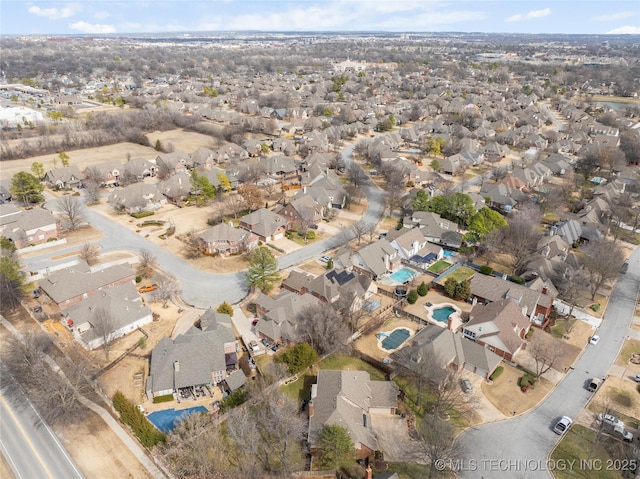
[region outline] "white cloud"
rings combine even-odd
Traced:
[[[615,13],[600,15],[593,18],[592,17],[592,21],[601,22],[613,21],[631,17],[635,16],[637,12],[631,11],[627,11],[625,12]]]
[[[606,32],[608,34],[640,34],[640,27],[634,26],[625,26]]]
[[[69,25],[71,29],[80,31],[85,33],[102,34],[108,33],[112,33],[116,32],[116,28],[112,25],[98,24],[91,24],[87,22],[83,21],[79,21]]]
[[[512,16],[507,19],[508,22],[514,22],[533,19],[540,18],[548,16],[551,12],[551,8],[547,8],[540,10],[536,10],[530,11],[525,14],[517,14]]]
[[[34,5],[34,6],[29,7],[28,12],[37,16],[44,17],[54,20],[68,18],[72,16],[81,10],[81,6],[72,4],[62,8],[42,8]]]

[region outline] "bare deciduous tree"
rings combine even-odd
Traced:
[[[58,209],[62,215],[63,219],[63,226],[70,231],[75,231],[79,225],[86,221],[86,206],[80,201],[78,197],[70,196],[65,196],[57,201],[57,205]]]
[[[438,465],[439,463],[448,464],[463,457],[464,452],[460,443],[454,440],[456,435],[455,425],[450,421],[445,420],[435,415],[425,414],[422,419],[418,423],[418,431],[421,437],[421,445],[422,459],[430,464],[429,479],[437,477],[441,469]]]
[[[237,193],[232,192],[225,198],[226,208],[234,215],[234,219],[237,219],[238,214],[246,208],[245,200],[241,195]]]
[[[145,248],[140,250],[139,261],[137,267],[137,274],[144,277],[151,277],[154,273],[157,266],[157,258],[152,254],[150,250]]]
[[[85,180],[83,184],[85,188],[88,203],[96,203],[99,201],[100,193],[100,187],[98,183],[94,181],[90,180]]]
[[[534,335],[527,349],[534,360],[536,379],[538,379],[552,368],[556,363],[562,354],[561,350],[551,340],[547,333],[541,331]]]
[[[324,304],[318,304],[306,308],[300,312],[297,319],[305,335],[309,337],[311,346],[321,354],[327,354],[342,349],[346,348],[349,332],[344,321],[339,317],[331,306]]]
[[[598,289],[610,280],[614,279],[619,273],[624,262],[624,256],[622,251],[619,246],[612,241],[605,238],[592,240],[583,247],[584,256],[582,261],[585,269],[588,274],[591,295],[591,299],[594,300]]]
[[[172,297],[180,292],[180,287],[177,278],[169,274],[164,275],[157,275],[155,281],[158,287],[154,292],[154,298],[158,301],[162,301],[162,307],[165,308],[168,306],[168,302]]]
[[[90,266],[94,265],[97,261],[99,255],[97,247],[92,246],[88,243],[84,243],[80,249],[80,253],[79,254],[80,258],[84,261]]]
[[[99,307],[94,310],[91,318],[90,319],[90,323],[94,330],[97,337],[99,337],[102,341],[106,360],[109,361],[110,347],[115,336],[116,322],[115,314],[110,310],[103,307]]]
[[[194,228],[182,236],[181,238],[184,244],[184,249],[183,249],[185,257],[189,259],[195,259],[203,256],[204,254],[203,248],[198,237],[198,232]]]
[[[511,256],[511,265],[513,274],[520,274],[529,259],[536,249],[538,241],[541,237],[541,233],[538,228],[540,217],[539,209],[534,206],[529,206],[510,214],[507,219],[508,223],[507,227],[502,229],[502,250]]]

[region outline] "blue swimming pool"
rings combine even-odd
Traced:
[[[406,282],[411,280],[415,274],[411,269],[404,268],[397,271],[390,275],[390,279],[393,283],[398,284],[403,284]]]
[[[147,419],[157,427],[161,432],[168,433],[172,430],[182,421],[192,414],[198,412],[207,412],[207,409],[203,406],[194,407],[180,410],[170,409],[154,412],[147,415]]]
[[[448,305],[444,307],[438,308],[433,310],[432,315],[433,319],[439,322],[446,322],[451,314],[453,314],[456,310]]]
[[[444,257],[447,258],[455,256],[458,254],[457,252],[445,250],[444,253]]]
[[[410,335],[410,330],[404,328],[396,329],[390,333],[379,333],[379,335],[386,336],[381,343],[382,348],[388,351],[397,349],[400,345],[408,339]]]

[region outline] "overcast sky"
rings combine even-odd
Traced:
[[[143,33],[258,30],[265,31],[338,31],[439,32],[443,31],[505,33],[640,34],[640,2],[636,0],[549,0],[543,1],[497,0],[449,1],[415,0],[260,0],[176,0],[172,1],[152,0],[119,1],[115,0],[62,2],[54,0],[27,1],[21,0],[0,0],[0,33],[4,35],[29,34],[33,35],[54,34]]]

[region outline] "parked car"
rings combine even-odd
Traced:
[[[589,342],[591,345],[595,345],[599,343],[600,338],[598,335],[594,335],[590,338]]]
[[[148,284],[143,286],[138,289],[139,293],[145,293],[153,291],[159,288],[157,284]]]
[[[617,426],[612,430],[610,434],[614,437],[620,439],[625,442],[629,443],[633,442],[634,436],[631,432],[623,427],[619,426]]]
[[[640,383],[640,373],[638,373],[637,375],[636,373],[635,380],[638,383]]]
[[[471,392],[473,388],[471,383],[469,379],[465,378],[464,378],[460,380],[462,390],[466,393],[470,393]]]
[[[558,420],[553,429],[553,431],[557,434],[561,435],[565,434],[572,424],[572,419],[567,416],[564,416]]]
[[[36,313],[40,313],[42,312],[42,308],[41,306],[38,306],[34,307],[33,311]]]
[[[612,415],[608,414],[600,413],[597,417],[598,421],[602,422],[604,424],[615,427],[620,426],[624,427],[624,423],[619,419]]]
[[[588,388],[587,388],[590,392],[594,392],[599,388],[603,381],[602,379],[598,378],[593,378],[589,383]]]
[[[324,263],[328,263],[328,262],[330,259],[331,258],[325,255],[324,255],[320,257],[320,261]]]
[[[252,326],[256,326],[259,321],[259,318],[254,318],[252,322]]]

